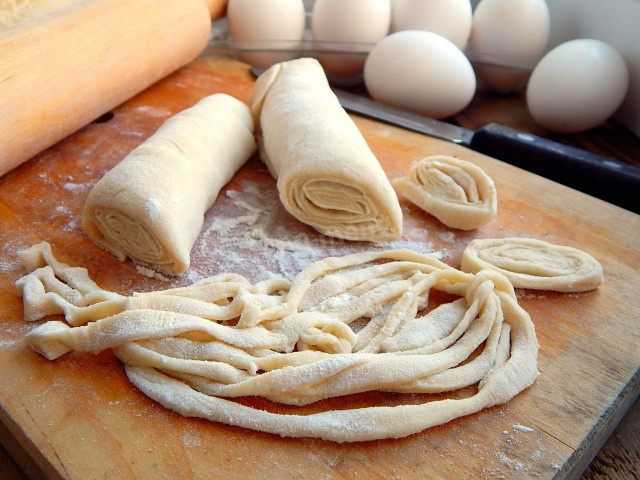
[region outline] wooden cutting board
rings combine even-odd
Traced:
[[[15,455],[31,461],[30,471],[62,479],[188,478],[570,478],[580,474],[639,392],[640,338],[638,292],[640,281],[640,216],[458,146],[357,117],[353,117],[391,179],[406,172],[412,162],[430,154],[451,154],[478,164],[495,180],[499,199],[498,217],[473,233],[449,229],[403,200],[405,235],[401,241],[385,247],[406,247],[432,253],[457,268],[467,242],[480,237],[528,236],[581,248],[596,257],[604,267],[606,283],[596,291],[571,295],[519,290],[520,303],[533,316],[540,344],[540,376],[535,385],[504,406],[495,407],[400,440],[339,444],[313,439],[289,439],[197,419],[184,418],[161,407],[133,387],[110,351],[96,355],[71,353],[51,363],[29,349],[22,338],[33,327],[22,320],[22,303],[12,285],[24,273],[14,252],[45,239],[60,260],[88,268],[90,276],[104,288],[122,293],[168,288],[231,269],[257,280],[275,273],[291,277],[312,260],[327,255],[370,249],[371,245],[325,238],[289,216],[280,206],[274,181],[256,157],[248,162],[224,190],[206,217],[203,231],[192,252],[192,266],[185,276],[168,281],[143,277],[130,262],[121,263],[91,243],[81,229],[81,213],[86,195],[95,182],[170,116],[208,94],[224,92],[248,101],[253,81],[246,65],[229,59],[212,57],[199,59],[17,169],[0,179],[0,381],[0,417],[6,429],[0,436]],[[374,392],[325,402],[321,406],[414,403],[432,399],[427,395],[397,395]],[[254,224],[240,225],[232,219],[247,212],[256,214]],[[246,400],[257,407],[274,408],[257,399]]]

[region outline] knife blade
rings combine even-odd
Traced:
[[[493,157],[632,211],[640,214],[640,168],[577,148],[526,133],[498,124],[490,123],[474,131],[375,101],[367,97],[342,90],[332,88],[344,109],[417,132],[465,146],[483,154]]]

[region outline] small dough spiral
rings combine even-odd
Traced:
[[[438,155],[425,158],[413,164],[408,177],[397,178],[392,182],[394,187],[408,199],[425,211],[437,218],[448,227],[466,230],[476,229],[488,223],[497,213],[497,196],[494,182],[483,170],[469,162],[448,156]]]
[[[503,238],[501,239],[476,239],[469,244],[463,254],[461,267],[463,271],[474,273],[486,269],[491,269],[499,272],[507,277],[515,287],[542,290],[553,290],[561,292],[581,292],[594,289],[603,283],[603,267],[590,255],[580,250],[565,246],[556,245],[540,240],[528,238]]]
[[[403,437],[507,401],[532,384],[538,375],[537,364],[538,345],[531,317],[517,304],[513,288],[505,277],[490,269],[474,275],[461,272],[427,256],[406,250],[361,253],[315,261],[290,282],[274,279],[254,284],[236,274],[219,275],[190,286],[126,297],[102,290],[88,278],[86,271],[57,262],[48,244],[42,243],[19,254],[29,272],[15,284],[24,299],[26,320],[35,320],[49,314],[63,313],[67,322],[49,321],[35,328],[26,336],[29,346],[51,360],[71,351],[99,352],[110,347],[125,366],[127,375],[134,385],[157,402],[183,415],[202,418],[290,437],[315,437],[338,442],[348,442]],[[231,401],[235,397],[258,396],[286,405],[306,405],[322,399],[375,390],[412,393],[444,392],[478,384],[478,391],[473,396],[391,407],[379,406],[321,411],[307,415],[270,413]],[[429,311],[427,301],[433,289],[461,297]]]

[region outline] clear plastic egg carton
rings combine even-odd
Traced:
[[[364,61],[375,43],[340,42],[336,41],[314,41],[311,31],[311,16],[315,0],[304,0],[306,16],[306,22],[303,40],[235,40],[231,38],[225,16],[213,22],[210,40],[204,55],[222,54],[241,59],[250,63],[251,54],[271,54],[277,59],[279,55],[282,60],[305,57],[320,58],[351,58],[355,61]],[[502,69],[514,74],[529,75],[539,59],[517,58],[486,54],[479,52],[467,51],[463,52],[474,66]],[[339,85],[355,85],[362,82],[362,73],[347,77],[328,74],[330,82]]]

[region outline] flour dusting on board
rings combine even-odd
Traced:
[[[0,274],[10,274],[16,272],[23,272],[23,267],[18,257],[14,252],[22,250],[29,246],[27,242],[20,236],[13,238],[9,238],[0,244],[0,251],[5,252],[11,252],[14,254],[0,256]]]
[[[66,182],[62,185],[65,190],[67,190],[75,194],[80,194],[89,189],[90,185],[83,183]]]
[[[534,432],[534,429],[530,427],[528,427],[521,425],[515,424],[517,425],[513,425],[513,429],[520,432],[527,433]]]
[[[67,223],[62,226],[62,231],[67,232],[76,231],[80,231],[81,229],[82,220],[80,215],[76,215],[68,208],[63,205],[59,205],[54,209],[53,213],[52,218],[58,217],[62,217],[66,219]]]
[[[309,226],[303,224],[290,215],[281,204],[276,187],[271,183],[265,185],[244,181],[241,191],[229,190],[219,196],[214,205],[206,215],[203,229],[192,251],[192,265],[187,275],[191,281],[222,272],[236,272],[244,275],[253,281],[282,276],[291,279],[311,263],[329,256],[340,256],[370,250],[400,249],[405,248],[442,259],[447,253],[443,250],[435,250],[424,230],[416,229],[406,229],[406,233],[399,241],[380,244],[347,241],[319,234]]]
[[[171,111],[167,109],[156,106],[150,105],[140,105],[135,108],[136,111],[147,115],[152,117],[161,118],[166,118],[171,115]]]

